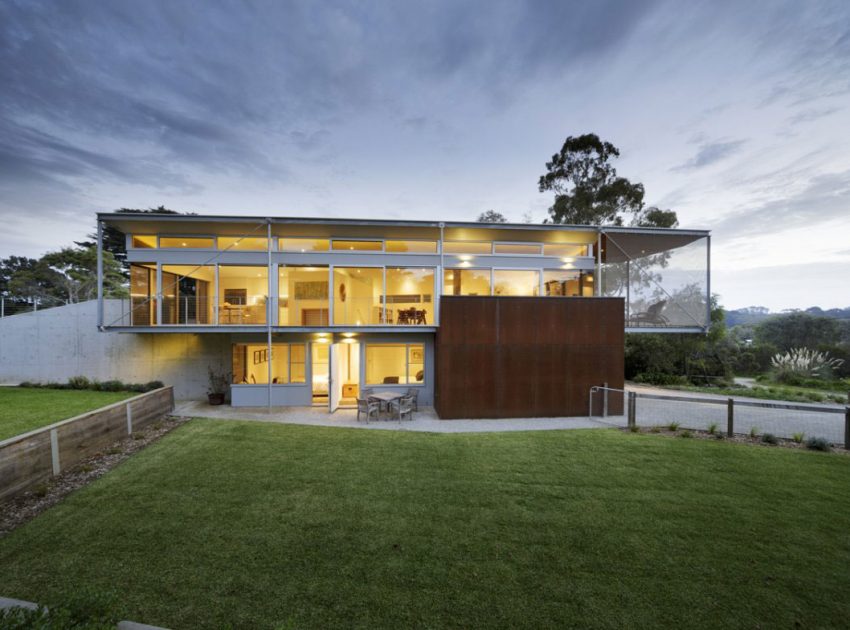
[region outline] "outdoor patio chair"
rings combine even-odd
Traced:
[[[409,420],[412,420],[413,406],[413,402],[410,396],[404,396],[391,404],[391,415],[393,415],[399,420],[403,420],[406,415]]]
[[[370,417],[373,416],[375,420],[379,420],[379,406],[377,402],[373,402],[366,399],[357,398],[357,420],[359,423],[361,414],[365,414],[367,424]]]
[[[418,411],[418,396],[419,390],[416,388],[409,388],[407,394],[409,398],[411,398],[414,410],[414,411]]]
[[[649,306],[645,312],[638,313],[630,318],[630,323],[638,325],[644,324],[666,325],[670,322],[661,313],[666,305],[666,300],[662,300]]]

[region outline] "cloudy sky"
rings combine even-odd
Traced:
[[[762,305],[774,308],[850,306],[850,4],[846,1],[695,2],[622,0],[607,2],[458,2],[98,2],[4,0],[0,8],[0,255],[41,255],[91,231],[94,211],[161,205],[198,213],[469,220],[485,209],[496,209],[516,221],[544,218],[552,196],[536,191],[546,161],[568,135],[595,132],[621,149],[618,173],[646,186],[648,203],[677,210],[682,226],[713,230],[713,287],[728,308]]]

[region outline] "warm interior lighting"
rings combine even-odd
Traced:
[[[187,243],[186,242],[182,242],[181,244],[183,247],[187,246]]]
[[[355,333],[351,332],[344,332],[346,333],[342,333],[343,337],[350,338],[355,336]]]
[[[462,261],[467,262],[472,260],[473,256],[469,255],[460,255],[459,254],[458,259]]]
[[[356,343],[356,340],[352,338],[346,338],[342,340],[343,343],[350,344]]]
[[[563,259],[562,257],[562,262],[567,263],[572,263],[576,260],[572,257],[564,257]]]

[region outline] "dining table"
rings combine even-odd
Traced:
[[[377,400],[386,404],[386,413],[390,413],[390,409],[391,403],[402,398],[405,394],[405,392],[395,391],[380,391],[378,392],[374,392],[368,396],[368,399],[373,400]]]

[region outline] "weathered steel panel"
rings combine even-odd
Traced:
[[[441,418],[481,418],[579,416],[587,414],[589,387],[606,383],[613,388],[623,388],[624,329],[623,300],[618,298],[561,298],[442,296],[440,316],[441,325],[437,334],[435,407]],[[609,413],[622,414],[622,396],[610,396]]]

